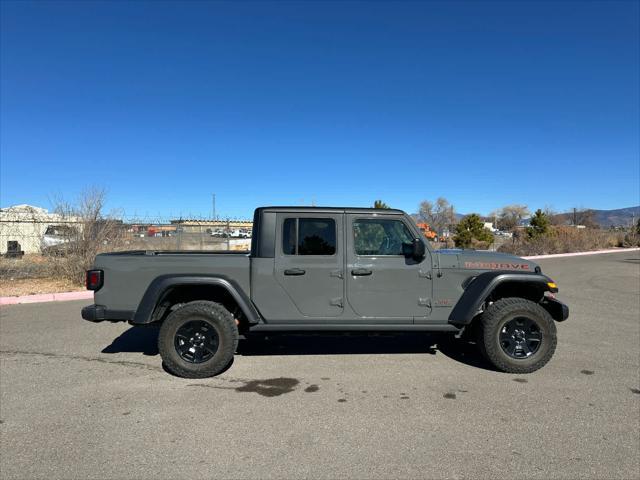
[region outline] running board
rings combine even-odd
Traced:
[[[364,332],[371,331],[414,332],[444,332],[457,333],[461,329],[449,324],[439,324],[435,325],[423,324],[343,324],[266,324],[262,323],[250,327],[250,332],[283,332],[287,331],[291,332],[332,331],[345,331]]]

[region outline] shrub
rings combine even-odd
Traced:
[[[621,246],[627,246],[624,242],[632,242],[632,238],[625,239],[624,232],[614,232],[597,229],[582,229],[566,226],[549,227],[547,235],[533,236],[514,236],[513,240],[504,244],[498,248],[498,251],[523,256],[586,251]]]
[[[460,221],[456,227],[456,234],[454,237],[455,246],[465,248],[487,249],[493,242],[493,236],[489,230],[485,228],[478,214],[471,214],[466,216]]]
[[[531,238],[539,237],[547,235],[549,231],[550,221],[547,215],[541,209],[537,209],[530,221],[530,227],[528,227],[527,232],[528,236]]]

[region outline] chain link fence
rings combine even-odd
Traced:
[[[222,250],[249,250],[250,246],[253,226],[251,220],[239,220],[235,219],[221,220],[193,219],[180,219],[167,221],[162,219],[154,219],[155,221],[135,219],[127,221],[123,226],[124,230],[123,242],[127,249],[142,250],[204,250],[209,251]]]
[[[145,218],[135,217],[98,220],[90,225],[83,219],[25,209],[24,211],[0,212],[0,254],[8,256],[20,256],[27,254],[61,255],[70,250],[82,240],[86,241],[88,236],[100,246],[101,250],[249,250],[252,232],[252,221],[244,219],[226,219],[222,220],[196,219]],[[109,229],[100,228],[108,222]]]

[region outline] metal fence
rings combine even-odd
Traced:
[[[251,220],[190,220],[174,220],[168,223],[163,221],[149,222],[132,222],[127,224],[126,229],[125,241],[133,249],[156,250],[249,250],[253,228]]]
[[[176,219],[159,217],[125,217],[105,220],[115,224],[115,228],[109,228],[110,236],[96,238],[101,244],[100,251],[127,250],[249,250],[253,228],[252,221],[247,219],[234,219],[214,220],[203,218]],[[68,218],[53,214],[33,216],[11,216],[0,211],[0,254],[5,254],[10,250],[32,254],[64,252],[65,245],[70,245],[80,236],[92,235],[88,230],[87,222],[77,218]],[[449,248],[453,247],[453,240],[439,242],[435,241],[430,242],[432,249]],[[495,237],[494,242],[488,249],[495,250],[506,240],[502,237]],[[104,232],[99,227],[96,232]]]
[[[249,250],[252,232],[252,224],[251,220],[237,219],[214,220],[200,219],[138,218],[109,219],[104,221],[111,222],[113,227],[109,229],[109,238],[96,238],[102,245],[103,250],[139,249],[144,250]],[[101,233],[103,229],[87,227],[88,222],[75,218],[64,218],[53,215],[46,217],[18,218],[16,216],[0,215],[0,255],[12,251],[34,254],[54,252],[61,252],[80,237],[92,236],[91,229]]]

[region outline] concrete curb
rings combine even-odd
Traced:
[[[68,292],[32,295],[15,297],[0,297],[0,305],[7,305],[62,301],[93,299],[93,291],[77,291],[75,292]],[[614,249],[594,251],[570,253],[531,256],[521,257],[525,259],[537,259],[556,258],[577,256],[638,251],[640,248],[622,248],[618,249]]]
[[[93,291],[76,291],[74,292],[66,292],[47,294],[43,294],[9,297],[0,297],[0,305],[8,305],[19,304],[36,303],[58,301],[69,301],[74,300],[89,299],[93,298]]]
[[[553,254],[530,256],[525,256],[520,258],[529,259],[537,259],[556,258],[578,256],[612,253],[640,251],[640,247],[634,247],[632,248],[622,248],[602,250],[595,251],[577,252],[571,253]]]

